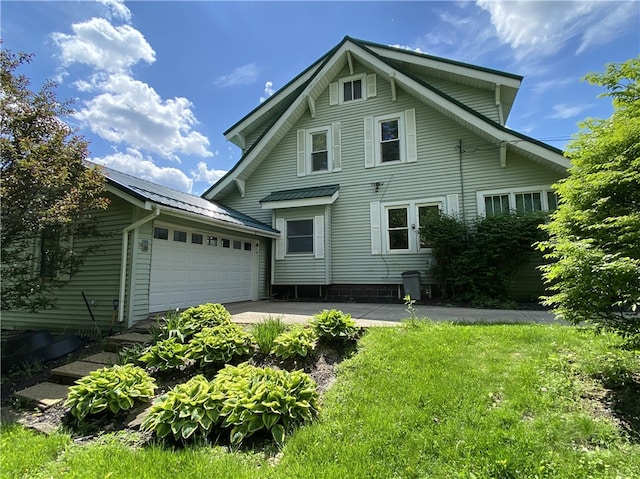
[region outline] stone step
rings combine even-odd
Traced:
[[[131,332],[108,337],[104,348],[112,352],[117,351],[122,348],[137,344],[141,344],[152,343],[153,337],[151,334],[132,332]]]
[[[15,397],[21,400],[26,401],[31,404],[35,404],[40,410],[45,410],[65,400],[68,393],[68,386],[56,383],[48,382],[43,382],[16,392],[14,394]]]
[[[76,361],[71,363],[61,366],[51,370],[52,380],[62,384],[73,384],[76,380],[88,375],[93,371],[104,367],[107,365],[92,362],[82,361]]]
[[[100,352],[84,358],[83,357],[82,361],[100,364],[110,366],[115,364],[119,364],[119,354],[112,352]]]

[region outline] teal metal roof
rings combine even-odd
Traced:
[[[187,193],[179,191],[160,185],[99,165],[109,184],[122,191],[142,201],[147,201],[200,216],[205,220],[210,219],[227,224],[231,227],[249,228],[263,231],[267,233],[277,233],[272,227],[246,215],[218,203]]]
[[[338,183],[333,185],[329,185],[287,190],[273,192],[264,198],[259,201],[262,202],[271,202],[280,201],[295,200],[333,196],[339,189]]]

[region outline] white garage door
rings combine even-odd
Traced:
[[[152,256],[150,290],[150,312],[162,312],[177,308],[184,308],[210,302],[215,303],[225,303],[249,300],[253,299],[256,246],[254,242],[222,235],[215,235],[192,231],[187,231],[176,228],[155,226],[152,247]]]

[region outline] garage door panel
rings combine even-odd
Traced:
[[[177,308],[184,308],[208,302],[227,302],[251,300],[253,298],[255,258],[254,252],[228,247],[203,245],[157,239],[153,239],[150,290],[150,312],[159,312]],[[234,244],[232,239],[229,244]],[[173,237],[170,232],[169,238]]]

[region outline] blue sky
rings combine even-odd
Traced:
[[[640,2],[527,1],[389,2],[320,2],[114,1],[3,1],[0,7],[3,48],[35,54],[33,62],[20,70],[32,80],[32,89],[38,89],[47,77],[58,81],[58,99],[75,99],[76,116],[67,120],[90,141],[90,159],[127,173],[187,192],[201,194],[240,159],[240,150],[225,140],[222,133],[348,35],[363,40],[407,48],[430,54],[525,76],[506,126],[562,149],[578,128],[577,123],[587,117],[608,117],[612,112],[609,98],[597,98],[601,90],[580,80],[589,71],[603,71],[606,63],[623,61],[640,54]]]

